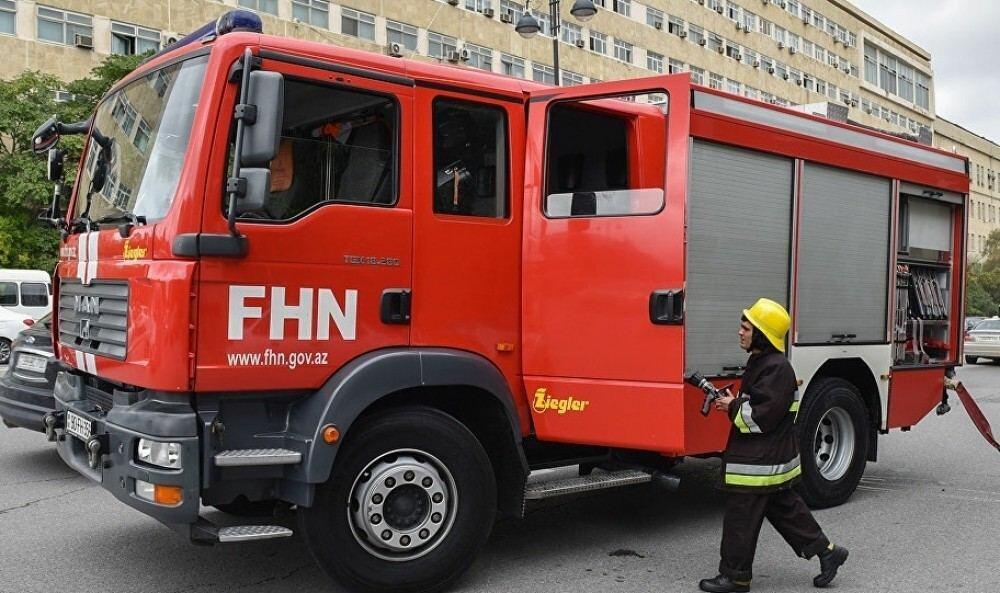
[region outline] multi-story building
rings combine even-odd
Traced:
[[[139,53],[162,46],[231,8],[241,6],[261,13],[267,32],[428,60],[439,60],[544,82],[554,82],[552,38],[558,35],[562,85],[688,70],[694,82],[786,106],[826,103],[855,123],[929,142],[935,123],[933,76],[930,53],[844,0],[594,0],[600,9],[594,18],[582,23],[570,16],[571,0],[561,1],[561,30],[554,32],[548,14],[549,0],[343,0],[61,0],[0,0],[0,79],[9,78],[28,68],[49,72],[67,81],[82,76],[109,53]],[[514,23],[529,9],[541,23],[541,34],[526,40],[514,32]]]
[[[935,123],[934,145],[939,148],[956,152],[970,159],[970,185],[967,250],[971,260],[979,259],[982,255],[986,241],[991,231],[1000,228],[1000,147],[994,142],[944,118],[938,117]]]

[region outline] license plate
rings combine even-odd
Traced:
[[[67,411],[66,418],[66,431],[71,434],[85,441],[90,439],[92,431],[92,422],[72,412]]]
[[[44,373],[47,365],[47,359],[40,356],[23,353],[18,356],[16,366],[15,364],[16,369],[29,371],[39,373]]]
[[[976,341],[993,342],[997,342],[1000,337],[993,335],[980,335],[982,336],[977,336]]]

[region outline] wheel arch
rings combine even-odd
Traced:
[[[292,411],[290,422],[296,432],[310,439],[301,466],[303,481],[314,485],[328,480],[340,448],[350,439],[352,426],[361,418],[400,406],[423,405],[445,412],[467,427],[480,441],[491,461],[497,482],[498,507],[505,514],[520,514],[524,487],[528,466],[521,444],[521,429],[512,392],[500,370],[485,358],[469,352],[442,348],[411,349],[407,348],[376,351],[359,357],[334,374],[324,386]],[[342,433],[336,445],[327,445],[322,438],[322,429],[331,423]]]
[[[869,419],[868,461],[877,462],[877,444],[879,430],[882,424],[882,404],[876,376],[869,365],[862,358],[841,358],[828,360],[820,366],[810,379],[804,397],[808,397],[810,391],[818,380],[826,378],[838,378],[849,382],[859,391]]]

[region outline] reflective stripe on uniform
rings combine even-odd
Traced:
[[[752,418],[752,408],[749,401],[745,401],[740,407],[735,416],[734,421],[741,433],[753,433],[760,434],[762,431]]]
[[[800,458],[796,456],[793,460],[785,464],[771,465],[741,464],[726,464],[725,484],[729,485],[752,486],[769,486],[782,484],[801,474]]]
[[[790,412],[795,414],[795,418],[797,421],[797,417],[800,406],[801,400],[801,396],[799,390],[796,389],[794,393],[794,398],[789,410]]]

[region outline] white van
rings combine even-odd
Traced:
[[[0,269],[0,306],[15,312],[30,316],[34,319],[38,319],[51,311],[52,300],[51,279],[49,273],[41,270]]]

